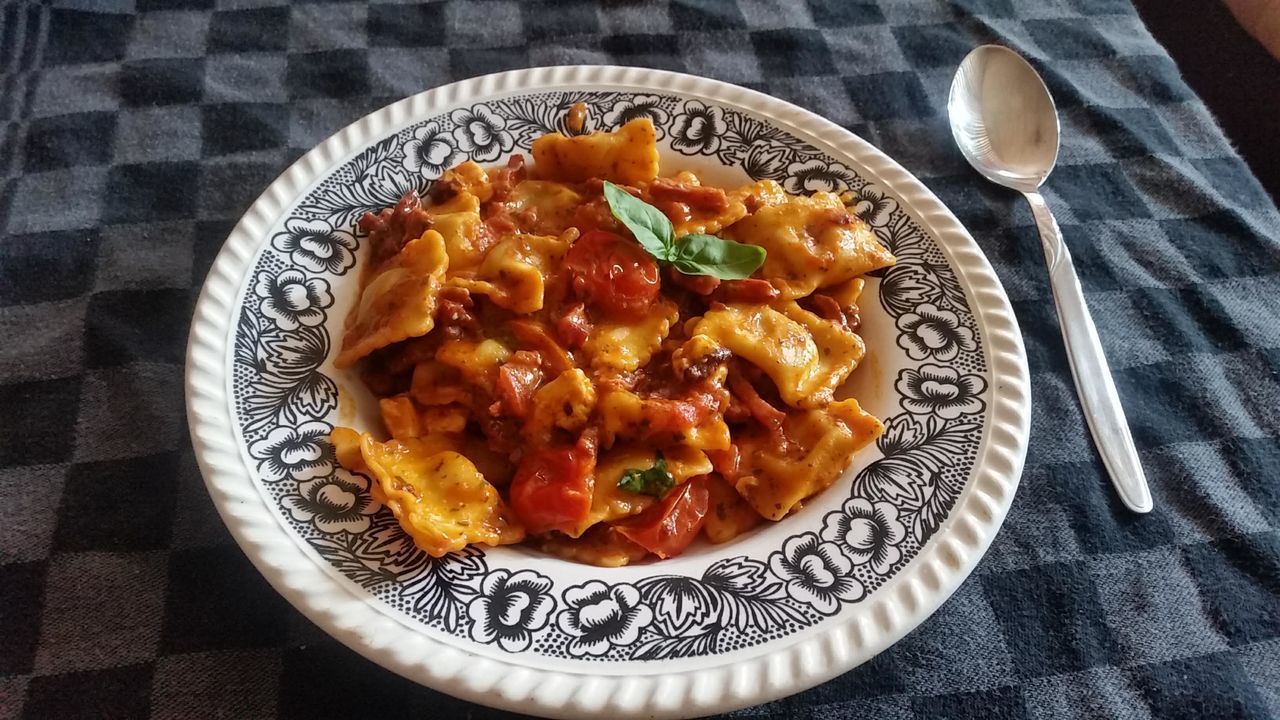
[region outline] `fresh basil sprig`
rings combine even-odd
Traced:
[[[642,470],[633,468],[625,471],[617,484],[620,489],[660,497],[666,494],[676,483],[675,479],[669,471],[662,453],[657,452],[655,464],[650,468]]]
[[[605,181],[604,194],[614,217],[629,229],[642,247],[661,262],[669,263],[684,274],[709,276],[724,280],[745,279],[762,265],[766,257],[766,250],[758,246],[735,242],[704,234],[686,234],[676,239],[672,223],[660,210],[636,198],[615,184]]]

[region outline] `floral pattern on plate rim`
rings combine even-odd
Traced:
[[[646,661],[721,654],[785,637],[839,613],[843,605],[863,601],[914,557],[945,520],[969,480],[990,398],[980,335],[960,284],[933,239],[886,193],[837,160],[775,126],[737,110],[662,93],[579,92],[539,93],[484,102],[426,119],[372,145],[338,168],[297,204],[258,259],[243,301],[233,345],[233,392],[238,424],[263,490],[283,522],[347,580],[430,628],[509,652],[529,652],[577,660]],[[590,120],[582,132],[613,127],[640,116],[654,119],[660,140],[684,155],[712,157],[757,179],[774,179],[792,193],[851,190],[858,199],[853,207],[898,258],[898,265],[879,273],[879,302],[896,324],[898,345],[916,366],[900,370],[894,386],[902,412],[885,419],[886,431],[875,443],[882,456],[855,475],[846,500],[823,518],[821,531],[796,533],[766,557],[733,556],[715,561],[698,577],[658,574],[630,583],[585,582],[558,588],[552,579],[530,570],[490,566],[484,549],[473,547],[438,560],[416,549],[392,516],[368,496],[368,480],[337,467],[327,440],[328,417],[337,407],[337,384],[321,370],[334,342],[325,325],[332,301],[330,281],[353,270],[360,240],[353,227],[360,214],[393,205],[409,188],[425,189],[446,168],[467,158],[489,164],[549,131],[566,133],[564,113],[576,101],[588,104]]]

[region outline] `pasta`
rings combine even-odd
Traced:
[[[698,536],[725,543],[764,522],[780,520],[833,482],[884,426],[855,401],[833,399],[865,354],[857,312],[866,273],[893,263],[893,257],[837,195],[792,196],[770,179],[727,190],[704,185],[693,172],[660,178],[654,127],[643,117],[610,132],[545,136],[533,141],[531,166],[518,154],[504,167],[484,168],[469,160],[445,172],[425,198],[410,192],[394,207],[360,220],[371,253],[335,364],[358,368],[378,403],[383,433],[335,428],[332,439],[340,465],[372,477],[375,497],[387,506],[419,548],[437,557],[473,544],[500,545],[523,542],[575,561],[611,566],[676,555]],[[635,212],[657,213],[663,243],[720,243],[718,252],[684,266],[638,242],[628,218]],[[744,267],[715,264],[726,252],[755,262]]]

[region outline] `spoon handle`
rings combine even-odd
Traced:
[[[1147,483],[1093,320],[1086,304],[1079,279],[1055,218],[1041,195],[1035,191],[1025,194],[1030,204],[1043,245],[1050,281],[1067,355],[1084,414],[1097,447],[1114,485],[1125,505],[1135,512],[1146,513],[1152,509],[1153,503]]]

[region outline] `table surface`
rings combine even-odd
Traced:
[[[216,517],[196,469],[182,411],[183,350],[193,300],[222,239],[256,195],[297,156],[339,128],[394,99],[453,80],[502,69],[562,63],[615,63],[671,68],[747,85],[814,110],[873,142],[918,176],[951,207],[982,245],[1008,292],[1023,328],[1032,374],[1034,409],[1026,473],[1005,525],[977,571],[929,621],[870,663],[811,691],[737,714],[741,717],[1215,718],[1280,716],[1280,236],[1280,215],[1125,0],[945,0],[767,2],[447,2],[418,7],[375,3],[301,4],[72,0],[5,4],[0,11],[0,460],[0,718],[510,717],[412,685],[330,640],[279,598],[255,572]],[[1121,509],[1090,444],[1073,391],[1030,214],[1016,195],[981,182],[952,146],[943,111],[952,69],[972,46],[986,42],[1010,44],[1041,68],[1062,112],[1063,148],[1046,192],[1074,254],[1152,486],[1156,511],[1139,517]]]

